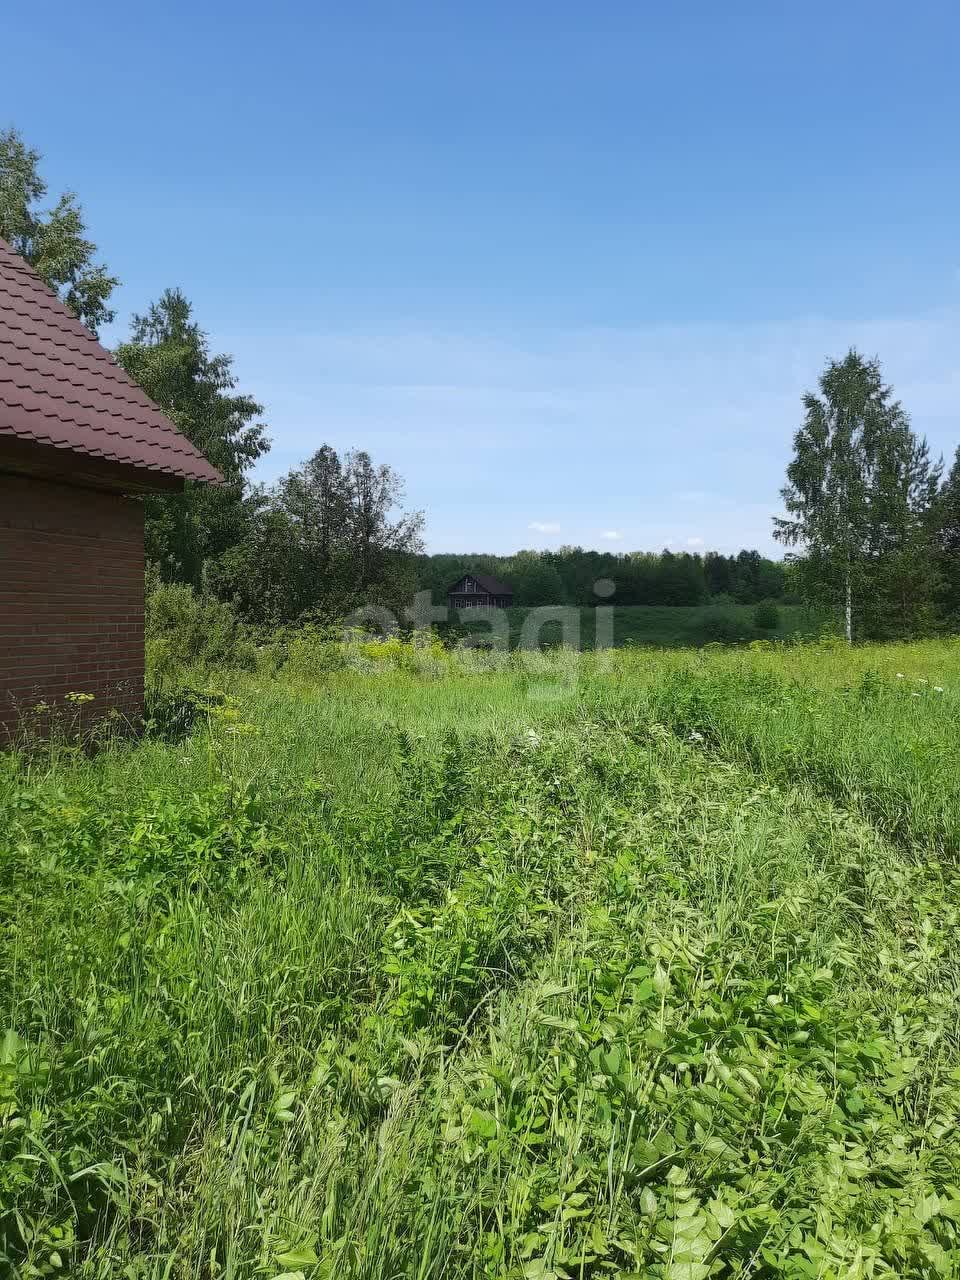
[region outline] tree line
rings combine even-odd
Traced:
[[[601,552],[568,545],[554,551],[523,550],[511,556],[450,554],[446,553],[417,557],[417,581],[420,589],[430,591],[436,601],[444,600],[447,588],[465,573],[478,572],[495,575],[513,588],[515,606],[566,604],[584,607],[598,604],[692,606],[723,596],[743,605],[784,598],[787,586],[784,564],[765,558],[753,549],[728,556],[716,552],[694,553]],[[595,590],[598,583],[614,585],[611,593],[608,586]]]

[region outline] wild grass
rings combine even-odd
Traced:
[[[960,1041],[955,1007],[960,986],[960,775],[956,738],[960,645],[944,642],[849,652],[828,645],[742,650],[421,662],[406,654],[316,676],[224,675],[185,737],[114,744],[92,758],[71,749],[2,759],[0,796],[0,1260],[13,1277],[516,1277],[935,1277],[960,1271]]]
[[[780,605],[775,608],[773,624],[767,632],[759,632],[756,625],[756,607],[730,603],[717,605],[675,606],[612,605],[613,613],[610,628],[613,643],[618,647],[637,646],[680,648],[705,645],[715,641],[750,641],[763,633],[772,639],[783,640],[817,634],[824,624],[824,619],[800,605]],[[587,651],[594,648],[596,636],[596,611],[590,607],[572,611],[579,616],[579,646]],[[508,610],[511,648],[518,648],[531,609],[519,607]],[[546,623],[536,640],[557,645],[565,642],[558,624]],[[469,627],[471,621],[468,615],[462,622]]]

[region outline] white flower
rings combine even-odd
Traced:
[[[695,730],[690,733],[687,741],[696,742],[702,742],[704,739],[702,734]]]
[[[918,677],[918,683],[926,685],[928,682],[927,678],[920,677],[919,679]]]
[[[896,678],[899,680],[905,679],[903,673],[898,672],[897,674],[896,672]]]
[[[941,686],[934,686],[933,691],[937,693],[943,693],[945,689]]]

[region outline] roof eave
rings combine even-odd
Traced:
[[[0,472],[12,472],[50,481],[133,494],[160,492],[183,492],[188,477],[98,458],[84,453],[0,434]],[[209,483],[223,484],[225,479],[217,472],[218,479]]]

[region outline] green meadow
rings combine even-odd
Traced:
[[[85,755],[69,744],[0,756],[0,1264],[5,1275],[173,1280],[370,1278],[787,1277],[793,1280],[956,1276],[960,1270],[960,872],[960,642],[844,649],[828,641],[731,649],[462,655],[390,641],[339,662],[300,651],[279,670],[218,674],[199,695],[162,691],[148,736]]]
[[[823,625],[823,617],[801,605],[775,605],[774,612],[775,624],[768,629],[757,628],[755,621],[756,607],[731,603],[724,605],[670,606],[666,605],[606,606],[612,610],[609,623],[601,624],[601,645],[667,648],[698,647],[717,642],[738,643],[763,638],[784,640],[816,635]],[[576,619],[577,637],[564,636],[560,623],[545,621],[534,630],[528,623],[527,646],[572,644],[583,649],[595,648],[597,610],[585,608],[563,609],[564,617]],[[520,647],[528,619],[539,613],[545,618],[551,611],[518,607],[505,611],[509,624],[509,642],[512,648]],[[468,615],[460,629],[481,632],[485,629]],[[608,628],[606,639],[602,630],[605,624]]]

